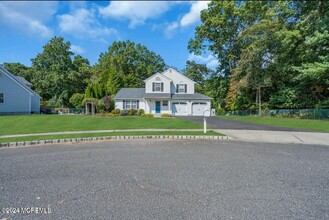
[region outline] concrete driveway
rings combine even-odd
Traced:
[[[128,140],[130,141],[119,141],[17,148],[0,149],[0,208],[19,207],[30,207],[51,208],[51,214],[34,213],[30,214],[17,213],[13,214],[0,213],[0,219],[201,219],[329,219],[329,151],[329,147],[292,144],[287,145],[256,143],[246,143],[231,141],[189,140],[183,141]]]

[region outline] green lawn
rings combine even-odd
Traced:
[[[189,135],[196,136],[200,135],[223,136],[223,134],[217,133],[213,131],[207,131],[206,135],[202,132],[194,131],[174,131],[158,132],[139,131],[135,132],[115,132],[99,133],[77,134],[56,135],[34,136],[25,137],[5,138],[0,138],[0,143],[11,142],[31,141],[40,140],[60,139],[73,138],[95,137],[117,136],[133,136],[154,135]]]
[[[276,126],[279,126],[293,128],[298,128],[308,130],[312,130],[325,132],[329,132],[329,120],[318,120],[306,119],[284,118],[265,117],[253,116],[219,116],[220,118],[236,120],[261,124]]]
[[[159,118],[133,117],[100,117],[81,115],[32,115],[30,116],[0,116],[0,135],[2,135],[32,133],[54,132],[67,131],[99,130],[128,129],[180,129],[202,129],[202,125],[177,118]]]

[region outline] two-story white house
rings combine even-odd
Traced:
[[[145,88],[121,88],[115,97],[115,108],[120,110],[127,109],[143,109],[145,113],[158,114],[166,113],[179,116],[196,116],[209,115],[211,106],[211,98],[207,96],[194,92],[194,88],[195,82],[172,68],[170,68],[162,73],[157,73],[145,80]]]

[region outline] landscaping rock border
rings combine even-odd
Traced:
[[[9,147],[31,146],[42,145],[56,144],[63,143],[78,143],[82,142],[99,141],[120,140],[142,139],[192,139],[225,140],[234,140],[230,137],[226,136],[208,136],[178,135],[144,135],[142,136],[114,136],[98,137],[76,138],[59,139],[45,140],[30,141],[12,142],[0,143],[0,148]]]

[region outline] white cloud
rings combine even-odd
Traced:
[[[188,59],[188,60],[197,62],[198,63],[202,64],[206,64],[207,67],[211,69],[215,69],[219,64],[218,60],[212,55],[210,54],[206,57],[204,57],[200,55],[196,55],[192,53],[193,54],[189,54]]]
[[[210,1],[192,1],[194,2],[190,2],[191,6],[190,11],[186,14],[180,19],[178,19],[178,21],[170,23],[167,26],[164,30],[164,33],[166,37],[171,38],[174,33],[176,29],[183,28],[191,25],[199,21],[200,19],[200,14],[202,10],[207,8]]]
[[[104,18],[111,17],[117,19],[126,19],[130,21],[129,27],[134,28],[139,25],[142,25],[148,19],[156,18],[160,16],[169,10],[171,5],[178,3],[167,1],[111,1],[107,7],[99,8],[99,12]]]
[[[180,21],[180,25],[183,27],[191,25],[195,23],[200,20],[200,13],[202,10],[207,8],[210,1],[195,1],[197,2],[192,2],[191,8],[189,12],[190,13],[185,14]]]
[[[3,26],[21,31],[27,34],[35,35],[43,37],[49,37],[53,34],[51,29],[47,27],[45,23],[50,20],[57,10],[58,4],[57,2],[22,2],[0,2],[0,24]]]
[[[179,26],[178,22],[174,22],[170,23],[165,29],[164,32],[167,38],[171,38],[173,34],[173,31],[177,29]]]
[[[59,25],[60,31],[64,33],[73,35],[79,38],[87,37],[92,38],[97,38],[101,36],[107,35],[116,35],[118,34],[117,30],[113,28],[109,28],[104,26],[99,23],[95,15],[96,11],[94,10],[89,10],[82,8],[74,10],[71,14],[64,14],[58,16],[59,21]]]
[[[73,45],[72,43],[71,47],[71,51],[75,53],[76,54],[83,54],[85,51],[83,48],[77,45]]]

